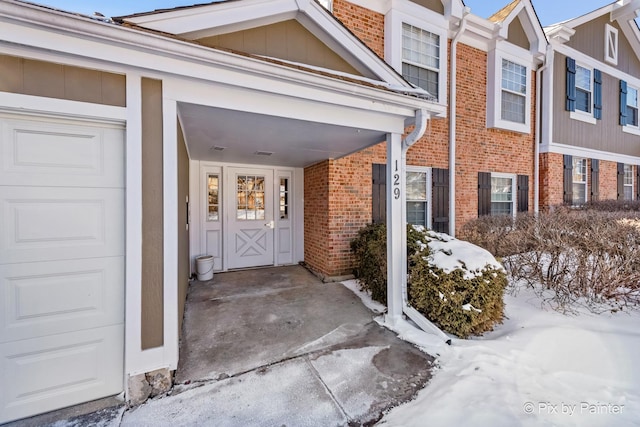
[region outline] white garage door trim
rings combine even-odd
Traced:
[[[121,392],[124,378],[124,285],[125,237],[124,126],[111,123],[98,123],[94,117],[87,121],[48,117],[44,114],[11,114],[0,112],[0,298],[2,316],[0,320],[0,406],[0,423]],[[84,104],[64,101],[65,106]]]

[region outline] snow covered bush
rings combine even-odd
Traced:
[[[579,302],[599,311],[602,303],[618,306],[636,304],[640,301],[640,229],[636,211],[620,211],[618,202],[602,203],[596,208],[587,207],[583,209],[557,208],[551,212],[519,217],[501,238],[502,244],[495,250],[494,233],[489,232],[483,237],[477,230],[490,230],[494,220],[487,217],[480,218],[465,226],[463,232],[466,237],[500,255],[510,275],[517,281],[528,285],[537,290],[553,307],[562,311],[574,311],[573,305]]]
[[[455,239],[450,236],[430,231],[422,231],[423,249],[417,251],[412,258],[412,267],[409,274],[409,298],[412,306],[444,330],[463,338],[473,335],[477,335],[492,330],[496,323],[501,323],[504,315],[503,297],[507,282],[505,270],[489,252],[471,243]]]
[[[408,225],[407,230],[408,292],[409,301],[411,305],[444,330],[464,338],[490,330],[503,319],[503,294],[507,283],[505,271],[489,252],[475,245],[455,239],[445,234],[437,233]],[[386,305],[387,282],[386,277],[386,228],[384,224],[375,224],[364,227],[350,244],[356,258],[356,275],[362,288],[371,292],[372,298]]]

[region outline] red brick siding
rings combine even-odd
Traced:
[[[617,199],[617,162],[605,161],[601,160],[599,166],[599,196],[600,200]]]
[[[333,5],[333,14],[361,40],[381,58],[384,58],[384,15],[375,12],[370,10],[350,3],[344,0],[334,0]]]
[[[546,211],[551,207],[563,204],[563,182],[564,178],[563,159],[563,155],[555,153],[542,153],[540,156],[540,197],[539,202],[541,210]]]
[[[323,163],[305,169],[305,261],[314,269],[328,276],[351,274],[353,265],[349,244],[360,228],[371,222],[371,163],[386,163],[386,144],[382,143],[344,158]],[[533,178],[534,134],[523,134],[486,128],[486,115],[487,53],[459,43],[458,56],[456,190],[456,222],[458,231],[466,221],[477,217],[477,175],[479,171],[524,174],[530,177],[529,207],[533,210]],[[432,119],[424,136],[407,152],[407,164],[426,167],[449,168],[449,119]],[[341,0],[334,1],[334,14],[379,55],[384,56],[384,17]],[[324,195],[327,199],[326,212],[318,212],[323,203],[317,199]],[[532,98],[532,129],[535,116],[533,93]],[[532,88],[536,76],[532,73]]]

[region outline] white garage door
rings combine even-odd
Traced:
[[[119,393],[123,390],[124,301],[124,129],[113,125],[38,117],[0,114],[0,423]]]

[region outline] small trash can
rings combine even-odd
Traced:
[[[213,279],[214,257],[210,255],[203,256],[196,257],[196,265],[197,279],[200,281],[207,281]]]

